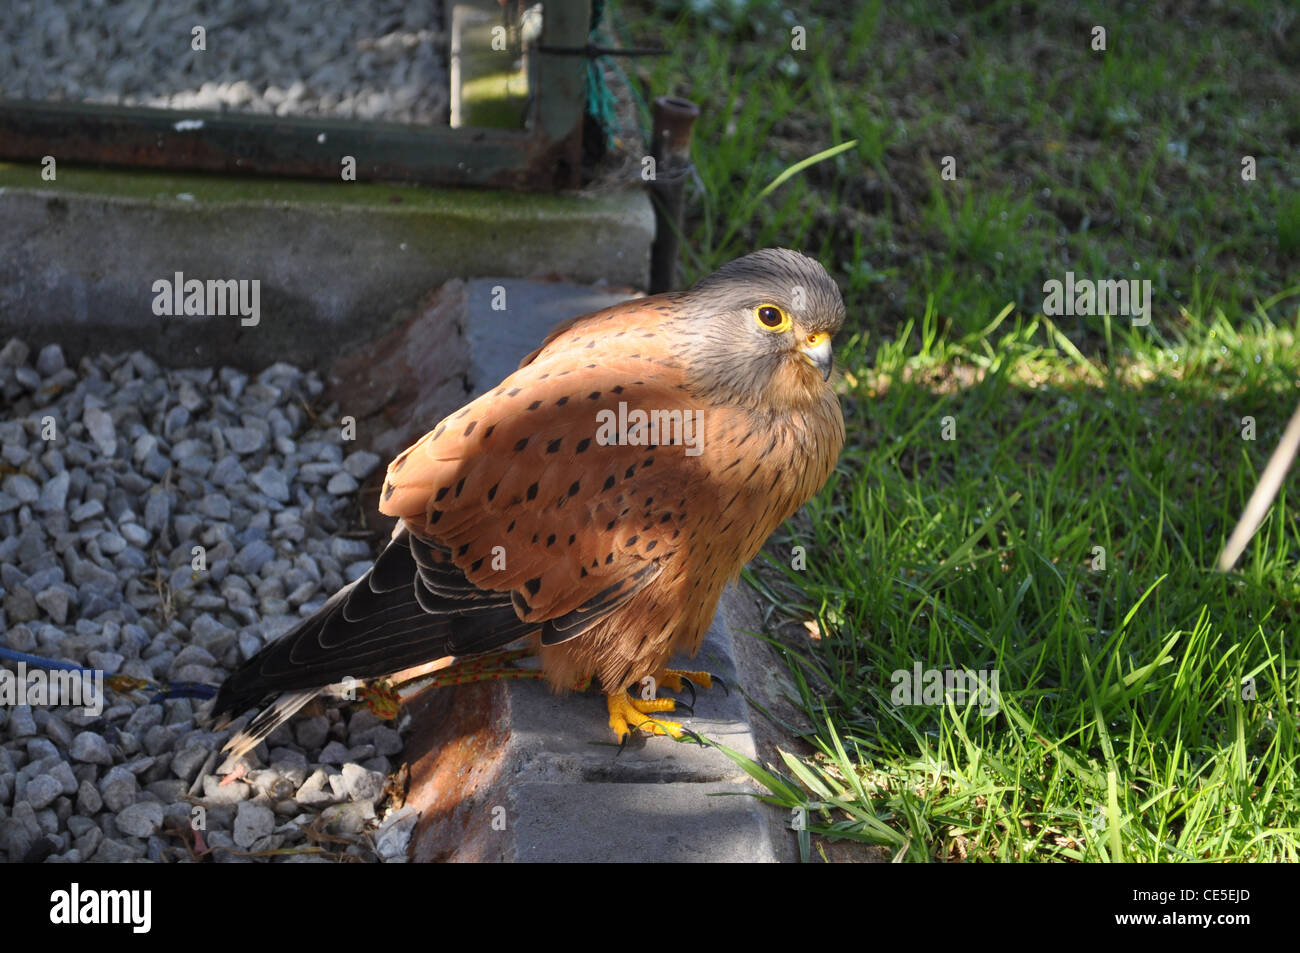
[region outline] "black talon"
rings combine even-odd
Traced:
[[[695,732],[687,728],[682,728],[683,735],[688,736],[693,741],[702,747],[706,746],[701,736]]]
[[[693,716],[694,712],[693,705],[678,700],[675,704],[674,711],[684,711]]]
[[[681,680],[689,690],[691,695],[691,700],[690,705],[694,704],[697,696],[696,691],[696,687],[690,679],[684,676],[681,676]]]
[[[712,680],[723,689],[725,695],[729,698],[730,692],[726,682],[720,677],[716,675],[711,675]]]

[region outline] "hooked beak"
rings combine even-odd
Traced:
[[[802,356],[821,372],[823,380],[828,380],[833,366],[833,356],[830,335],[819,332],[810,335],[799,349]]]

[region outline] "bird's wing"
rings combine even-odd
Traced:
[[[681,388],[681,369],[653,347],[651,335],[608,342],[589,325],[580,325],[529,361],[503,383],[446,420],[391,463],[379,503],[382,513],[403,518],[413,533],[441,544],[467,580],[480,590],[509,594],[520,620],[542,624],[545,643],[576,636],[648,583],[661,564],[686,544],[686,504],[709,506],[711,492],[701,445],[692,452],[688,439],[704,440],[708,414]],[[628,425],[621,444],[608,442],[621,423]],[[647,415],[638,429],[637,411]],[[603,343],[603,353],[586,342]]]
[[[678,388],[681,370],[652,345],[653,331],[630,331],[626,313],[612,309],[573,323],[501,385],[445,420],[389,465],[380,511],[404,519],[401,527],[369,573],[332,597],[321,610],[247,663],[222,686],[214,710],[237,711],[275,692],[303,692],[345,679],[376,677],[447,656],[486,652],[537,631],[545,644],[577,637],[644,588],[683,545],[687,498],[708,505],[708,486],[701,480],[700,455],[690,455],[687,431],[657,433],[661,445],[601,443],[599,413],[604,410],[618,420],[618,408],[669,411],[701,413]],[[624,334],[605,328],[605,315],[620,321]]]
[[[519,367],[524,368],[543,353],[553,357],[568,349],[569,345],[576,341],[579,347],[585,346],[584,332],[589,331],[599,336],[612,326],[619,325],[615,333],[641,327],[641,333],[654,329],[649,326],[671,313],[671,302],[679,298],[679,294],[671,293],[649,298],[631,299],[598,311],[575,316],[561,321],[552,328],[539,346],[521,360]]]

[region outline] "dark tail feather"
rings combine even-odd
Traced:
[[[477,589],[434,544],[401,533],[394,537],[369,572],[331,597],[316,613],[255,655],[228,678],[217,695],[213,713],[238,713],[275,694],[314,692],[351,677],[360,680],[380,677],[448,656],[492,651],[538,630],[538,624],[521,622],[514,610],[509,594]]]

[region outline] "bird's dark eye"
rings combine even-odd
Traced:
[[[765,304],[755,308],[755,319],[764,328],[771,331],[783,331],[788,329],[791,323],[789,318],[783,310],[776,305]]]

